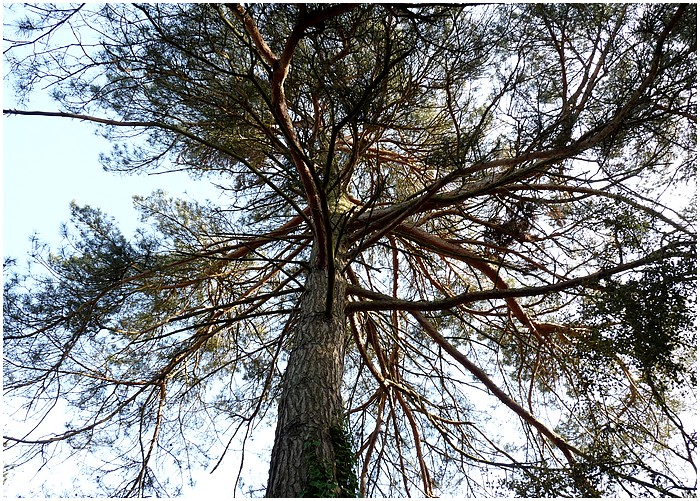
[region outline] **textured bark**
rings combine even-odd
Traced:
[[[300,312],[293,336],[293,344],[284,378],[266,497],[299,497],[312,495],[313,488],[309,482],[320,467],[332,475],[332,480],[336,480],[337,431],[343,429],[343,405],[341,391],[344,363],[344,330],[345,282],[337,271],[333,286],[333,298],[330,319],[326,313],[328,287],[329,283],[327,270],[313,266],[307,277],[305,289],[301,299]],[[343,268],[338,262],[335,271]],[[317,262],[312,255],[311,263]]]

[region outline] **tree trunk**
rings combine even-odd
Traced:
[[[340,273],[340,262],[336,267],[330,319],[326,312],[327,296],[329,288],[328,271],[315,266],[315,251],[310,259],[312,264],[301,300],[299,317],[293,333],[293,343],[284,377],[266,495],[268,497],[346,497],[354,495],[354,480],[352,459],[345,434],[341,386],[344,367],[345,341],[344,314],[346,285]]]

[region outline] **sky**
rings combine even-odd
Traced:
[[[138,223],[137,214],[132,205],[132,195],[147,195],[157,189],[162,189],[175,196],[212,198],[218,195],[203,181],[194,181],[183,173],[171,173],[159,175],[123,175],[105,172],[98,161],[99,154],[110,150],[109,142],[95,134],[95,125],[85,122],[55,117],[3,116],[3,255],[21,256],[29,250],[29,236],[36,231],[41,238],[50,242],[58,242],[60,224],[68,220],[70,202],[98,207],[116,218],[126,235],[133,233]],[[48,99],[38,99],[26,109],[56,110],[56,106]],[[14,104],[8,99],[4,99],[3,107]]]
[[[218,193],[205,181],[195,181],[183,173],[129,176],[105,172],[98,161],[99,154],[109,152],[110,144],[96,133],[96,127],[90,123],[54,117],[3,116],[1,124],[2,140],[2,255],[17,258],[19,265],[24,263],[31,248],[30,237],[35,234],[55,249],[61,244],[60,225],[70,219],[70,201],[99,208],[115,218],[126,237],[131,236],[139,223],[137,214],[132,204],[132,195],[148,195],[158,188],[174,196],[199,200],[216,199]],[[15,474],[3,489],[3,497],[41,493],[36,489],[43,479],[60,486],[67,477],[74,476],[74,467],[68,462],[50,469],[44,469],[35,476],[36,465],[30,465]],[[184,494],[196,497],[230,497],[238,466],[233,453],[213,474],[203,471],[195,473],[196,487],[186,490]],[[54,111],[58,108],[45,93],[39,92],[24,109]],[[54,422],[61,431],[68,410],[59,406],[42,430],[49,432]],[[8,431],[18,429],[7,415],[10,405],[6,400],[3,407],[4,434],[17,435]],[[3,110],[17,107],[6,81],[2,94]],[[252,469],[266,473],[268,467],[252,462]],[[247,458],[253,458],[253,453],[247,452]]]

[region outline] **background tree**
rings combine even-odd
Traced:
[[[176,201],[161,193],[134,199],[145,226],[131,238],[123,237],[114,221],[96,208],[73,206],[65,246],[53,254],[38,247],[35,257],[50,273],[29,276],[7,265],[4,304],[4,391],[34,409],[65,398],[75,409],[75,420],[52,436],[5,436],[6,446],[27,455],[46,453],[60,443],[105,459],[97,484],[116,495],[168,495],[178,492],[171,471],[215,463],[210,447],[249,437],[266,418],[277,422],[266,493],[270,496],[477,495],[689,495],[695,491],[695,432],[687,423],[694,401],[696,339],[693,327],[695,264],[694,198],[669,206],[680,186],[689,189],[695,177],[696,5],[525,5],[499,6],[110,4],[105,6],[26,6],[16,34],[7,35],[5,57],[20,98],[38,85],[51,88],[61,111],[4,110],[5,114],[75,118],[100,124],[115,148],[101,159],[109,170],[135,172],[178,168],[217,185],[225,197],[220,204]]]

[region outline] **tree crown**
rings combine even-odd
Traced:
[[[321,268],[329,279],[325,314],[331,318],[335,276],[344,284],[345,418],[358,481],[344,487],[365,496],[515,493],[528,496],[626,494],[686,495],[695,491],[687,469],[694,464],[695,434],[685,419],[694,384],[695,199],[680,207],[667,194],[695,179],[696,5],[461,5],[108,4],[101,6],[25,6],[15,34],[6,34],[6,62],[20,97],[47,85],[61,108],[55,112],[4,110],[9,115],[53,115],[96,122],[115,147],[100,159],[109,170],[135,172],[183,169],[221,189],[223,203],[181,201],[160,192],[133,200],[145,225],[132,239],[121,234],[116,223],[96,208],[73,206],[64,247],[53,254],[38,248],[35,257],[50,273],[30,276],[7,267],[4,300],[5,391],[32,409],[65,398],[77,411],[69,427],[49,437],[5,437],[9,446],[30,455],[65,443],[106,458],[98,485],[119,495],[166,495],[180,488],[165,481],[169,471],[208,464],[237,437],[245,444],[254,428],[274,414],[298,330],[306,276]],[[493,403],[518,420],[511,435],[499,436]],[[497,486],[482,479],[497,470]]]

